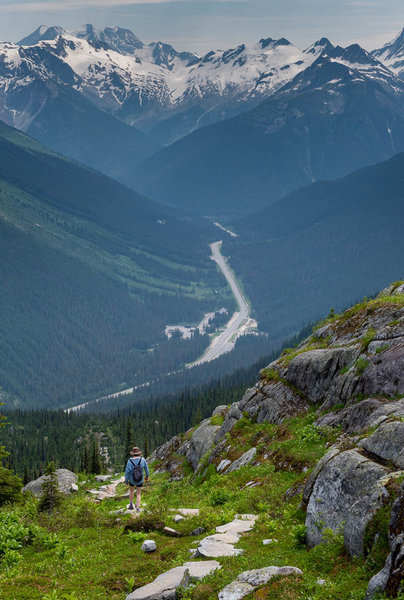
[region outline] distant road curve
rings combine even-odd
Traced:
[[[224,353],[231,351],[234,347],[237,335],[242,326],[245,325],[250,316],[250,308],[233,274],[229,268],[221,252],[222,241],[218,241],[209,245],[213,255],[210,257],[216,262],[226,279],[230,287],[238,305],[239,310],[233,314],[224,331],[214,338],[202,357],[196,361],[188,365],[189,368],[200,364],[214,360]]]

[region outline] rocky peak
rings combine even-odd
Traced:
[[[46,25],[41,25],[33,32],[16,43],[19,45],[26,46],[30,46],[36,44],[41,41],[49,41],[54,40],[60,35],[61,35],[67,32],[64,29],[58,26],[53,26],[49,27]]]

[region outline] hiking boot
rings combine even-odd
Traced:
[[[134,510],[134,506],[133,503],[130,503],[128,507],[128,510]]]
[[[136,508],[136,512],[139,513],[140,513],[140,508]]]

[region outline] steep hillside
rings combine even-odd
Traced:
[[[232,226],[240,237],[233,238],[226,237],[222,252],[230,257],[230,264],[241,278],[247,294],[251,300],[260,329],[267,332],[274,338],[297,331],[303,323],[313,322],[328,312],[331,305],[339,311],[356,299],[373,294],[390,281],[401,277],[404,270],[402,247],[402,233],[404,225],[404,155],[400,154],[385,162],[356,172],[339,180],[313,184],[291,194],[264,210],[233,222]]]
[[[0,381],[3,389],[24,406],[59,406],[69,404],[89,394],[98,394],[129,381],[138,382],[187,362],[188,352],[195,359],[208,342],[198,337],[189,343],[164,339],[164,328],[169,323],[198,322],[206,311],[216,306],[225,287],[209,258],[208,244],[209,234],[208,224],[199,225],[187,216],[157,205],[116,182],[51,153],[33,140],[3,124],[0,128],[0,203],[1,252],[0,269],[2,285]]]
[[[281,89],[255,108],[235,118],[202,129],[161,150],[151,157],[136,171],[139,181],[138,188],[155,198],[177,206],[185,206],[197,213],[217,216],[242,215],[269,205],[289,192],[314,181],[339,177],[360,168],[386,159],[404,149],[404,88],[401,81],[363,50],[354,45],[345,49],[324,47],[324,51],[312,64]]]
[[[357,305],[319,325],[310,337],[261,370],[260,380],[229,406],[221,402],[210,417],[158,448],[148,460],[153,467],[150,482],[144,485],[140,515],[127,509],[126,487],[120,478],[93,477],[90,465],[86,474],[58,473],[67,495],[51,515],[42,512],[36,496],[0,509],[3,545],[0,549],[0,590],[5,600],[25,600],[29,588],[31,600],[41,600],[55,588],[59,597],[87,600],[162,600],[175,597],[190,600],[278,599],[309,600],[383,600],[402,597],[404,490],[404,285],[401,281],[382,291],[377,299]],[[38,495],[42,479],[28,486]],[[129,433],[128,443],[135,440]]]
[[[291,515],[300,520],[293,507],[298,499],[304,512],[305,527],[294,527],[300,544],[306,543],[314,561],[318,560],[317,548],[328,546],[331,559],[333,544],[342,542],[349,555],[362,561],[362,575],[368,574],[368,579],[381,568],[392,550],[383,571],[370,580],[366,599],[373,598],[375,594],[386,591],[393,599],[400,593],[404,573],[403,544],[404,486],[400,487],[404,473],[404,285],[402,281],[387,288],[374,300],[356,305],[341,315],[335,315],[315,329],[312,336],[295,348],[285,351],[280,358],[261,371],[260,381],[229,407],[219,405],[208,419],[182,437],[176,437],[153,453],[160,472],[169,471],[173,480],[189,477],[185,465],[189,465],[195,473],[194,481],[215,482],[224,506],[234,503],[234,493],[243,507],[259,507],[259,499],[265,498],[266,510],[274,521],[272,535],[277,538],[260,559],[261,565],[293,565],[307,570],[300,582],[292,584],[297,598],[307,598],[310,566],[295,559],[290,563],[290,533],[283,530]],[[334,570],[324,575],[323,586],[334,585],[325,597],[320,589],[314,590],[313,598],[363,598],[366,586],[359,572],[349,582],[356,591],[343,588],[340,556],[333,559]],[[281,485],[283,475],[286,487],[278,497],[273,485]],[[265,597],[283,597],[272,593],[270,584]],[[230,598],[230,588],[224,593],[218,598]],[[288,488],[286,473],[290,475]],[[248,541],[243,547],[248,551]]]

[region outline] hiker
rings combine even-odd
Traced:
[[[139,514],[140,510],[141,490],[144,480],[143,471],[145,475],[145,481],[147,482],[149,478],[149,469],[146,461],[142,456],[141,450],[137,447],[133,447],[130,453],[131,458],[128,459],[125,471],[125,481],[126,485],[130,486],[129,497],[129,510],[133,510],[134,508],[133,504],[134,490],[136,486],[136,510]]]

